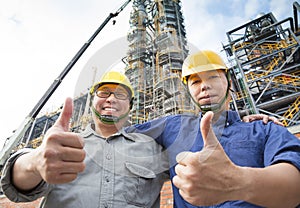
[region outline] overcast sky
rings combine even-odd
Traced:
[[[1,113],[0,122],[0,150],[6,138],[12,135],[13,130],[17,129],[25,118],[41,98],[52,83],[59,75],[83,45],[91,36],[110,13],[114,13],[126,0],[0,0],[0,82],[1,96],[0,109]],[[295,0],[182,0],[182,8],[186,29],[188,42],[201,49],[212,49],[218,51],[222,51],[222,43],[227,45],[226,32],[243,24],[263,13],[273,12],[278,21],[293,16],[292,5]],[[117,16],[115,25],[110,22],[101,32],[65,78],[47,104],[40,113],[50,112],[57,109],[64,101],[65,97],[76,95],[75,88],[79,76],[83,69],[96,52],[103,51],[107,45],[111,45],[126,37],[129,27],[129,13],[131,9],[131,3]],[[116,51],[118,51],[118,47],[114,47]]]

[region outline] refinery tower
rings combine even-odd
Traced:
[[[130,15],[130,30],[128,34],[128,48],[126,74],[134,87],[136,94],[136,98],[131,119],[133,123],[140,123],[163,115],[183,113],[194,113],[193,106],[180,81],[181,72],[181,68],[183,61],[188,54],[186,35],[183,18],[181,10],[181,2],[172,0],[134,0],[132,11]]]

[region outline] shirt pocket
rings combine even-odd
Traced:
[[[229,155],[228,155],[230,158],[236,165],[254,167],[261,167],[263,163],[263,156],[262,147],[257,142],[249,140],[241,140],[239,141],[235,141],[230,143],[229,148]]]
[[[127,203],[139,207],[151,207],[155,202],[158,198],[160,194],[161,185],[160,181],[155,172],[146,167],[140,165],[135,163],[125,162],[125,168],[129,171],[131,176],[126,178],[124,182],[126,187],[123,195]]]

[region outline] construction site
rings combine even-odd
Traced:
[[[231,92],[231,109],[238,111],[240,116],[262,113],[277,118],[294,134],[300,138],[300,32],[298,20],[300,5],[296,2],[291,7],[294,15],[282,20],[277,20],[272,12],[261,16],[235,28],[226,33],[228,42],[224,45],[222,53],[227,57],[229,63],[233,92]],[[174,114],[194,114],[198,112],[181,82],[181,68],[184,60],[189,53],[184,22],[184,17],[180,0],[133,0],[129,20],[130,27],[127,35],[128,45],[127,54],[123,54],[126,65],[125,72],[134,88],[135,94],[134,104],[130,116],[131,124],[142,123],[162,116]],[[0,166],[1,170],[5,162],[12,153],[21,148],[26,147],[36,148],[41,144],[44,134],[54,123],[58,117],[61,109],[57,109],[57,111],[38,117],[20,140],[7,143],[1,156]],[[74,111],[70,130],[76,132],[82,131],[91,119],[91,112],[89,108],[90,96],[87,90],[82,96],[74,98]],[[160,201],[166,207],[172,207],[172,197],[171,193]]]

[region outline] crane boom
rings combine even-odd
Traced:
[[[20,141],[25,133],[32,124],[35,119],[43,107],[58,87],[62,81],[75,64],[99,33],[110,20],[115,17],[128,5],[131,0],[127,0],[115,13],[110,13],[104,21],[88,40],[80,49],[71,60],[61,73],[53,82],[29,114],[24,120],[18,129],[14,133],[5,143],[4,147],[0,153],[0,166],[3,166],[10,154],[12,150]]]

